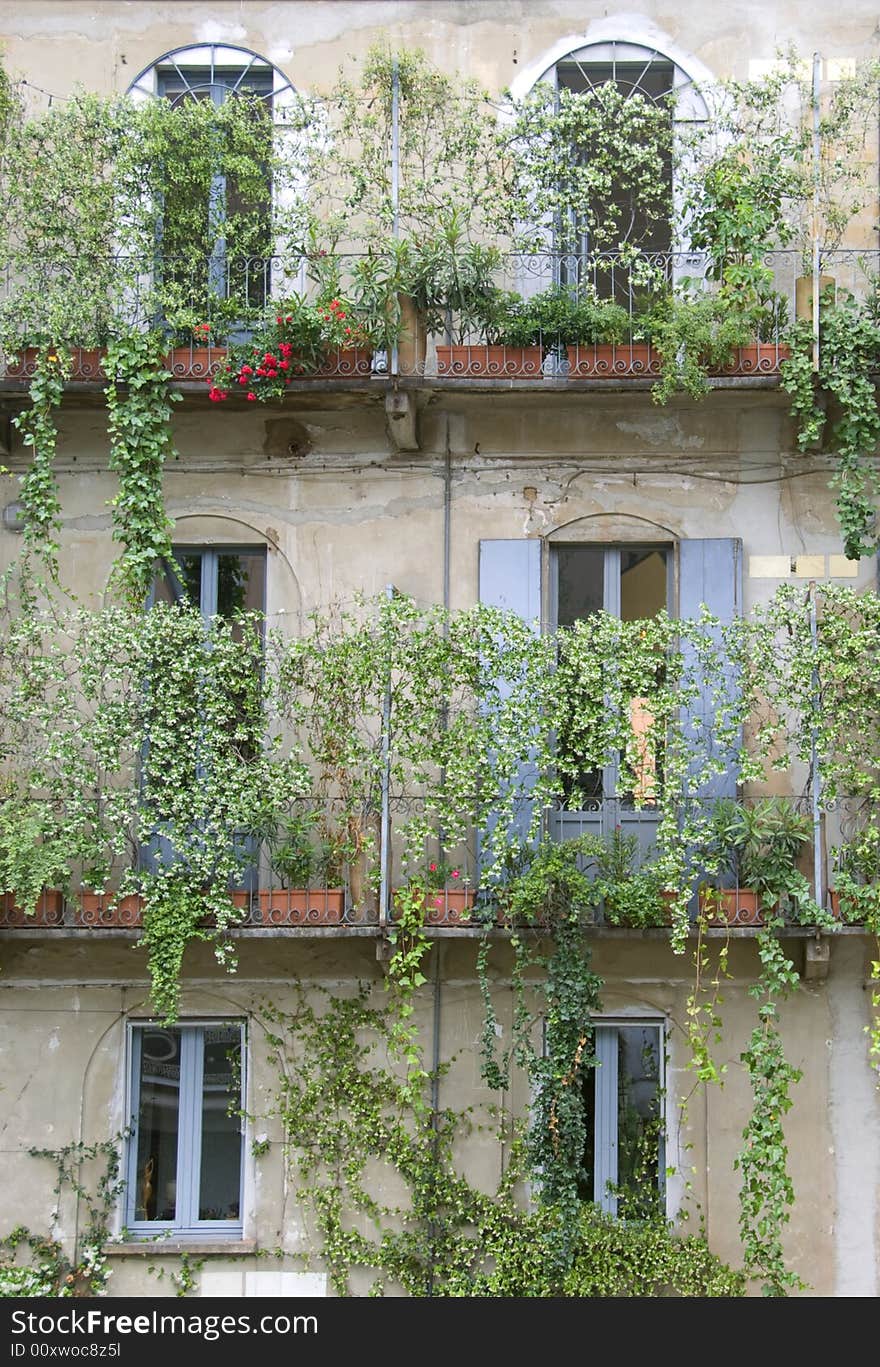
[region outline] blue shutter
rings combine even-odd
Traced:
[[[527,623],[539,623],[541,612],[541,546],[537,540],[500,539],[496,540],[481,540],[479,546],[479,595],[481,603],[516,613]],[[537,778],[537,770],[524,765],[520,774],[523,795],[516,812],[512,835],[525,839],[532,817],[532,805],[529,794]]]
[[[684,618],[698,618],[703,604],[724,623],[729,623],[742,613],[742,541],[737,538],[711,538],[681,541],[679,555],[679,617]],[[714,712],[710,686],[704,684],[700,695],[683,712],[682,718],[686,735],[689,731],[702,744],[700,737],[706,737],[706,744],[712,744]],[[723,772],[689,794],[692,799],[711,800],[723,797],[736,797],[738,775],[733,755],[728,751],[729,760]],[[728,689],[737,689],[737,681],[729,674]],[[691,718],[699,718],[701,725],[698,730],[691,725]]]

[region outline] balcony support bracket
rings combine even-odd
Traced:
[[[410,392],[398,390],[389,390],[385,396],[386,427],[393,448],[399,452],[411,452],[420,450],[418,434],[416,396]]]
[[[830,962],[830,940],[826,937],[817,937],[805,940],[803,979],[816,981],[827,979]]]

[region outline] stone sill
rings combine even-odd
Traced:
[[[184,1254],[201,1256],[246,1256],[255,1254],[258,1250],[256,1240],[231,1239],[227,1240],[195,1238],[180,1238],[158,1239],[147,1238],[108,1243],[102,1249],[103,1254],[109,1257],[143,1257],[178,1256]]]

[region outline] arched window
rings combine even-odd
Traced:
[[[545,225],[546,242],[556,255],[555,276],[562,284],[589,279],[603,292],[630,303],[626,269],[620,275],[613,260],[622,248],[638,248],[671,278],[689,269],[681,242],[676,241],[673,226],[677,189],[673,179],[673,149],[688,127],[706,120],[709,113],[704,92],[714,80],[702,63],[679,50],[673,42],[646,24],[609,19],[593,26],[587,36],[563,40],[520,73],[510,87],[514,100],[521,100],[538,87],[554,92],[557,110],[573,97],[585,95],[594,100],[595,92],[612,87],[623,103],[641,101],[658,111],[658,121],[669,119],[669,137],[662,149],[660,176],[642,199],[624,172],[616,179],[612,168],[610,186],[592,192],[587,210],[559,206]],[[590,158],[608,151],[599,138],[593,144],[572,141],[570,153],[574,184],[578,167],[587,167]],[[614,232],[604,236],[595,228],[604,220],[614,223]]]
[[[273,210],[290,189],[274,185],[267,169],[264,187],[245,191],[232,172],[221,171],[213,176],[201,210],[210,245],[202,279],[181,278],[179,284],[197,296],[204,285],[209,293],[222,298],[234,297],[247,307],[261,307],[272,291],[272,255],[278,248],[273,236]],[[248,49],[218,44],[174,48],[143,69],[130,84],[127,92],[133,100],[165,99],[177,108],[189,101],[208,101],[218,109],[237,97],[248,97],[256,116],[262,108],[272,123],[274,140],[287,125],[287,115],[297,100],[297,92],[286,76],[269,60]],[[177,219],[184,224],[185,213],[175,214],[174,191],[168,188],[165,193],[162,257],[166,277],[175,270]],[[229,250],[224,230],[225,224],[247,220],[246,248],[235,253]]]

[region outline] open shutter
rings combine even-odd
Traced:
[[[686,539],[680,543],[679,617],[684,618],[699,618],[702,603],[726,625],[742,613],[742,541],[737,538]],[[693,735],[697,743],[711,745],[714,734],[714,707],[711,688],[707,680],[703,685],[699,696],[683,710],[682,718],[686,734]],[[728,747],[723,771],[695,788],[688,795],[692,800],[709,801],[723,797],[736,797],[738,773],[734,755]],[[738,684],[731,672],[726,678],[730,697]],[[725,759],[724,750],[714,751]]]
[[[526,623],[534,623],[540,620],[540,578],[541,572],[540,545],[539,541],[500,539],[479,541],[479,595],[481,603],[517,613]],[[520,778],[523,794],[515,815],[514,833],[524,840],[532,817],[532,805],[529,794],[537,778],[537,769],[523,765]]]

